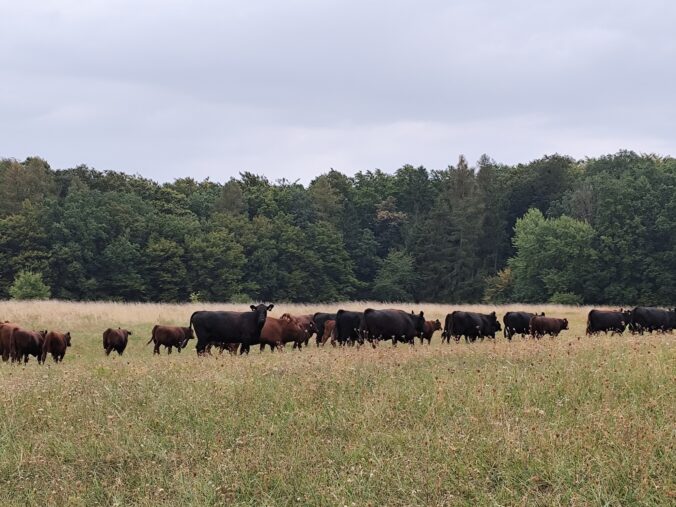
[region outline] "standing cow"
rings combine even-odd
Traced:
[[[250,305],[251,311],[245,312],[221,311],[200,311],[193,313],[190,319],[190,326],[194,329],[197,340],[196,348],[198,356],[204,354],[207,345],[211,343],[241,343],[239,354],[248,353],[251,345],[259,344],[261,332],[267,317],[267,312],[273,310],[274,304]]]
[[[316,345],[318,346],[325,343],[325,340],[323,340],[325,333],[325,326],[328,321],[333,321],[335,326],[336,314],[328,313],[318,312],[313,315],[313,321],[315,324],[317,330],[317,334]]]
[[[632,314],[630,327],[632,332],[642,334],[646,331],[650,333],[654,331],[659,332],[666,332],[676,329],[676,309],[664,310],[656,308],[644,307],[637,307],[632,310]]]
[[[172,348],[175,347],[180,354],[182,348],[186,347],[189,340],[194,337],[192,328],[186,327],[155,325],[152,330],[151,337],[146,344],[154,343],[154,347],[153,354],[160,354],[160,346],[164,346],[168,354],[172,354]]]
[[[42,362],[45,362],[47,354],[51,354],[55,363],[63,361],[67,348],[71,346],[71,337],[70,332],[66,332],[65,334],[53,331],[51,331],[46,334],[42,348]]]
[[[504,328],[503,335],[510,341],[515,334],[519,334],[523,337],[530,333],[530,319],[535,316],[545,316],[545,313],[536,314],[528,312],[507,312],[503,318]]]
[[[335,347],[336,346],[335,325],[335,320],[326,320],[324,323],[324,331],[321,339],[321,343],[323,346],[330,337],[331,341],[331,345]]]
[[[114,350],[121,356],[126,348],[128,343],[128,337],[133,334],[131,331],[119,328],[117,329],[108,328],[103,333],[103,347],[107,356]]]
[[[363,316],[363,312],[348,311],[340,309],[336,314],[334,333],[338,344],[342,346],[348,344],[353,345],[356,343],[363,344],[363,337],[359,334]]]
[[[422,344],[426,338],[429,346],[431,343],[431,339],[435,331],[442,329],[441,322],[437,319],[434,321],[429,320],[424,322],[423,331],[420,337],[420,343]]]
[[[391,309],[385,310],[375,310],[370,308],[365,310],[360,328],[360,334],[362,338],[368,340],[374,348],[378,342],[382,340],[392,340],[393,346],[399,341],[406,343],[413,344],[415,337],[421,337],[425,323],[423,310],[417,315],[412,312],[408,313],[404,311]]]
[[[483,314],[474,312],[454,311],[446,316],[444,328],[442,335],[442,344],[445,338],[449,344],[452,336],[457,343],[463,335],[466,342],[474,342],[478,338],[484,339],[486,337],[495,338],[495,333],[502,329],[495,312],[488,314]]]
[[[607,335],[608,331],[611,331],[611,336],[617,333],[621,335],[625,330],[631,321],[631,311],[625,311],[621,309],[618,311],[604,311],[593,309],[588,313],[586,332],[587,335],[595,335],[603,332]]]
[[[260,351],[262,352],[267,344],[274,353],[275,347],[281,351],[286,343],[293,342],[293,348],[300,350],[307,336],[305,329],[301,322],[285,313],[286,318],[280,319],[269,317],[266,320],[260,335]]]
[[[296,322],[302,329],[305,336],[303,342],[305,346],[307,346],[312,335],[317,332],[317,328],[315,323],[313,319],[313,315],[297,315],[295,316],[288,313],[284,313],[280,318]],[[293,348],[297,348],[295,344]]]
[[[2,357],[2,362],[7,362],[10,358],[12,354],[11,349],[11,337],[13,330],[19,328],[20,325],[6,321],[0,325],[0,353]]]
[[[542,316],[534,316],[530,322],[531,337],[540,339],[546,334],[555,337],[562,331],[568,329],[568,320],[564,318],[565,319],[554,318]]]
[[[30,355],[34,356],[41,365],[43,361],[42,349],[47,331],[31,331],[20,328],[16,328],[12,330],[11,339],[11,348],[12,362],[16,361],[20,362],[23,358],[24,364],[28,362]]]

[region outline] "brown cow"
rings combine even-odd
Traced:
[[[122,355],[128,343],[128,336],[132,335],[132,332],[122,328],[114,329],[108,328],[103,334],[103,345],[106,355],[109,355],[111,351],[115,350],[120,355]]]
[[[324,323],[324,332],[320,342],[323,346],[330,338],[331,340],[330,342],[332,346],[336,347],[335,330],[335,320],[326,320]]]
[[[304,345],[307,346],[309,341],[313,334],[317,333],[317,329],[316,325],[314,321],[313,315],[301,315],[295,316],[285,313],[279,318],[287,320],[295,320],[302,327],[306,334],[306,337],[304,341]]]
[[[547,334],[551,336],[557,336],[563,330],[568,330],[568,323],[567,319],[561,319],[536,315],[531,318],[529,325],[531,336],[538,339]]]
[[[301,324],[293,317],[288,316],[284,319],[279,319],[268,317],[261,331],[260,342],[260,350],[263,351],[266,345],[270,346],[272,352],[275,348],[282,350],[284,345],[289,342],[294,342],[294,348],[302,348],[302,344],[305,340],[306,334]]]
[[[155,325],[152,330],[152,336],[146,345],[154,341],[154,354],[160,354],[160,346],[164,345],[168,352],[170,355],[173,347],[176,347],[180,354],[181,349],[186,347],[189,339],[195,338],[191,327],[182,327]]]
[[[6,321],[0,325],[0,353],[2,356],[2,361],[6,362],[10,359],[11,355],[11,337],[13,329],[19,328],[20,325]]]
[[[442,329],[441,323],[439,319],[433,321],[428,320],[424,322],[423,327],[423,331],[419,338],[421,345],[425,339],[428,341],[428,345],[432,344],[431,343],[431,339],[435,331]]]
[[[22,357],[25,365],[28,361],[30,355],[37,358],[39,364],[43,363],[42,354],[42,348],[47,331],[30,331],[18,327],[13,329],[11,337],[11,349],[12,361],[21,361]]]
[[[56,363],[62,361],[67,348],[71,346],[71,338],[70,331],[64,334],[54,331],[50,331],[45,337],[42,349],[42,362],[45,362],[47,354],[50,353]]]

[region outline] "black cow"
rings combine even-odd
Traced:
[[[515,334],[519,334],[523,337],[531,332],[529,327],[530,319],[534,316],[544,316],[545,313],[536,314],[528,312],[508,312],[503,316],[504,328],[503,335],[510,341]]]
[[[502,329],[495,312],[488,314],[482,314],[473,312],[455,311],[446,316],[444,330],[442,334],[442,343],[445,338],[449,344],[451,335],[457,343],[463,335],[466,342],[473,342],[478,338],[483,338],[488,337],[495,338],[495,333]]]
[[[421,337],[424,329],[425,319],[422,311],[418,314],[393,309],[383,310],[375,310],[370,308],[365,310],[360,328],[360,335],[371,343],[374,348],[379,340],[391,340],[394,346],[398,341],[413,344],[415,337]]]
[[[313,315],[313,321],[315,324],[317,331],[316,343],[318,347],[324,335],[324,328],[327,321],[331,320],[336,321],[336,314],[318,312]]]
[[[611,330],[611,336],[617,333],[622,334],[625,330],[627,326],[631,321],[632,316],[632,312],[621,309],[618,311],[604,311],[593,309],[588,314],[586,333],[588,335],[593,335],[602,332],[606,334]]]
[[[272,310],[274,304],[250,305],[251,311],[247,312],[217,311],[200,311],[193,313],[190,319],[190,325],[194,330],[197,337],[196,348],[198,355],[203,355],[208,344],[220,344],[241,343],[240,354],[248,353],[251,345],[259,344],[261,331],[266,320],[268,311]]]
[[[630,328],[632,332],[642,334],[646,331],[651,333],[655,331],[667,332],[676,329],[676,309],[664,310],[647,307],[635,307],[632,312]]]
[[[356,343],[363,343],[363,339],[360,334],[361,321],[363,317],[363,312],[348,311],[340,309],[336,314],[335,329],[336,340],[340,346],[348,344],[352,345]]]

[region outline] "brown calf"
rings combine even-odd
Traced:
[[[538,339],[547,334],[551,336],[557,336],[563,330],[568,329],[568,323],[567,319],[563,319],[541,316],[536,316],[531,317],[529,326],[532,338],[538,338]]]
[[[171,354],[173,346],[174,348],[175,346],[180,354],[181,349],[186,347],[189,339],[194,338],[192,328],[188,327],[182,327],[155,325],[152,330],[152,336],[146,345],[154,341],[154,354],[160,354],[160,346],[162,345],[167,349],[167,353]]]
[[[423,331],[420,337],[419,336],[421,345],[426,338],[429,346],[431,343],[431,339],[435,331],[442,329],[441,323],[438,319],[434,321],[427,320],[423,325]]]
[[[115,329],[109,328],[103,332],[103,345],[106,355],[109,355],[111,351],[115,350],[120,355],[122,355],[127,345],[129,336],[132,335],[132,332],[122,328]]]
[[[44,363],[48,353],[50,353],[56,363],[62,361],[65,355],[67,347],[71,347],[71,337],[70,332],[63,334],[55,331],[51,331],[46,334],[42,348],[42,362]]]

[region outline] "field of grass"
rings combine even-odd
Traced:
[[[74,341],[62,364],[41,366],[32,358],[27,366],[0,364],[0,505],[360,505],[674,505],[676,501],[676,342],[675,335],[584,337],[587,308],[541,306],[550,316],[568,317],[572,328],[555,339],[507,341],[501,336],[493,342],[441,344],[438,332],[429,346],[384,345],[340,350],[329,346],[274,354],[253,349],[248,357],[230,356],[196,357],[193,341],[183,353],[152,357],[152,346],[145,346],[155,323],[186,325],[192,312],[210,305],[141,305],[47,302],[28,303],[0,302],[0,319],[18,322],[29,328],[71,331]],[[103,329],[121,326],[134,331],[123,357],[104,355],[100,339]],[[310,313],[337,307],[280,305],[271,313]],[[457,306],[423,305],[427,318],[441,318]],[[375,303],[351,303],[343,308],[383,307]],[[497,311],[500,319],[508,307],[463,307]],[[246,308],[221,304],[210,308]]]

